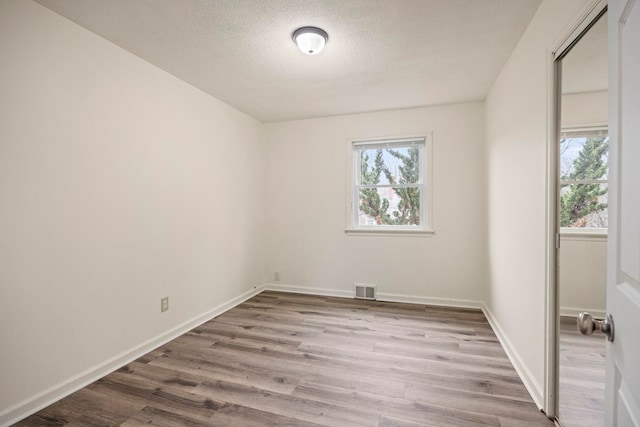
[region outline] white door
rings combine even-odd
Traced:
[[[614,341],[607,346],[606,421],[607,426],[628,427],[640,427],[640,0],[609,0],[609,51],[610,83],[609,87],[610,129],[610,152],[609,231],[607,294],[607,311],[614,317]]]

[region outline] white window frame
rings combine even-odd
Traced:
[[[352,235],[423,236],[430,236],[434,234],[433,226],[432,177],[432,161],[433,145],[431,132],[426,132],[420,135],[367,138],[352,138],[347,140],[347,208],[346,233]],[[353,155],[357,152],[356,147],[381,145],[381,148],[412,142],[410,141],[424,141],[424,145],[420,149],[419,155],[420,163],[420,190],[421,197],[420,204],[420,226],[370,226],[358,225],[359,203],[359,187],[360,156]],[[380,187],[401,187],[404,185],[380,185]]]
[[[606,240],[608,233],[608,228],[594,228],[560,227],[560,232],[561,238],[568,240]],[[577,125],[565,126],[561,129],[561,141],[567,134],[576,133],[582,133],[592,131],[607,131],[608,135],[608,124],[587,124]],[[603,183],[608,184],[608,180],[562,180],[559,175],[558,180],[558,185],[560,186],[568,181],[572,181],[572,183],[583,184]],[[558,154],[560,162],[561,160],[561,155]]]

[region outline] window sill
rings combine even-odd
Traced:
[[[605,229],[593,229],[589,230],[585,229],[580,229],[562,228],[560,232],[560,236],[561,240],[578,240],[601,241],[607,241],[608,231]]]
[[[372,236],[390,236],[413,237],[430,237],[434,235],[436,231],[432,230],[420,229],[421,230],[405,229],[383,229],[361,228],[345,228],[345,233],[349,235]]]

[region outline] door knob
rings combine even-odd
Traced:
[[[604,320],[596,320],[587,312],[581,312],[577,318],[577,327],[581,334],[586,335],[591,335],[595,331],[603,332],[607,337],[608,341],[613,342],[614,338],[614,326],[612,314],[607,314]]]

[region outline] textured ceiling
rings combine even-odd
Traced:
[[[605,14],[578,42],[569,52],[562,62],[563,69],[562,80],[562,92],[567,94],[581,93],[608,90],[608,80],[607,15]]]
[[[265,122],[478,100],[484,99],[496,77],[536,11],[541,0],[108,0],[36,0],[41,4],[219,99]],[[291,39],[292,32],[300,26],[319,26],[329,33],[329,41],[322,53],[316,56],[301,54]]]

